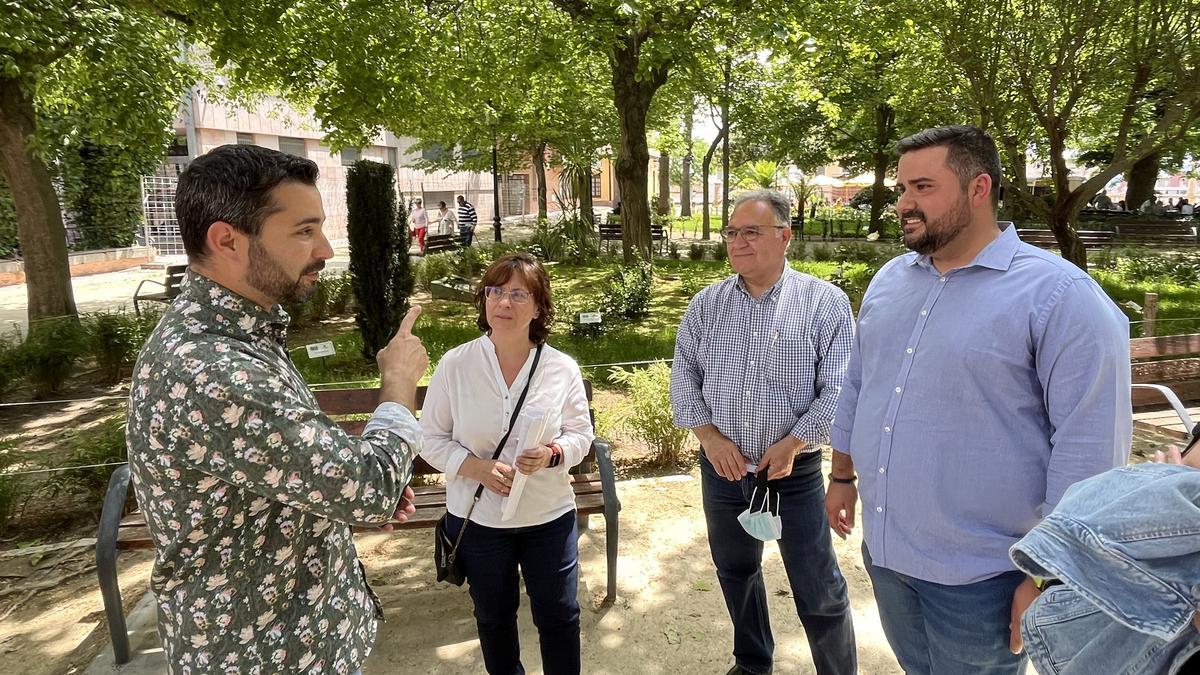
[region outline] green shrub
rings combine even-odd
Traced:
[[[689,271],[682,276],[681,281],[681,291],[684,296],[689,298],[693,297],[701,290],[707,286],[706,280],[694,271]]]
[[[789,245],[787,256],[788,260],[801,260],[805,258],[806,254],[806,242],[798,237],[793,237]]]
[[[848,205],[850,208],[870,207],[872,201],[873,189],[873,185],[862,189],[852,197]],[[898,199],[898,193],[895,189],[884,187],[885,196],[884,201],[884,205],[891,205],[896,203]]]
[[[723,243],[719,243],[711,248],[713,259],[717,261],[725,261],[728,257],[728,249]]]
[[[80,502],[91,506],[96,514],[101,510],[110,477],[116,467],[110,465],[126,461],[125,419],[122,415],[110,418],[91,428],[66,431],[66,440],[72,451],[69,459],[58,467],[66,470],[56,472],[38,488],[38,492],[44,492],[49,499],[54,499],[65,493],[78,497]]]
[[[88,349],[88,333],[75,316],[45,320],[40,326],[35,327],[20,348],[20,357],[25,364],[28,379],[34,386],[34,398],[45,398],[59,392],[79,360]]]
[[[409,298],[414,284],[408,256],[410,245],[406,208],[397,199],[394,170],[389,165],[359,159],[347,171],[347,233],[350,245],[350,270],[356,303],[356,322],[363,337],[363,357],[370,361],[389,342],[409,308]]]
[[[285,309],[292,319],[292,326],[295,327],[346,313],[353,295],[352,281],[348,272],[322,274],[316,285],[312,296],[304,302],[285,305]]]
[[[688,252],[687,254],[690,260],[695,261],[700,261],[704,259],[706,251],[704,246],[698,243],[691,243],[688,248]]]
[[[0,178],[0,259],[5,259],[18,257],[20,248],[17,231],[16,215],[11,192],[3,178]]]
[[[608,279],[603,307],[603,311],[609,314],[632,320],[648,317],[653,285],[654,274],[652,266],[646,261],[629,266],[618,268]]]
[[[879,267],[902,252],[900,248],[892,245],[854,242],[838,245],[834,250],[833,259],[844,262],[859,262],[875,267]]]
[[[577,298],[565,295],[554,299],[556,320],[561,330],[574,337],[587,337],[599,335],[612,327],[616,316],[609,316],[604,307],[594,302],[590,302],[585,298]],[[580,323],[579,318],[579,313],[600,311],[602,315],[602,323]]]
[[[148,313],[141,316],[132,315],[124,311],[102,312],[84,316],[83,320],[101,376],[106,383],[115,383],[127,376],[130,372],[139,352],[156,325],[160,315]]]
[[[22,500],[23,490],[18,477],[9,475],[6,472],[8,467],[16,463],[16,456],[14,452],[16,444],[15,440],[0,441],[0,535],[4,534]]]
[[[647,444],[655,454],[651,460],[654,465],[665,467],[677,467],[684,464],[684,453],[690,431],[675,426],[669,392],[670,368],[663,362],[657,362],[645,368],[627,370],[619,369],[613,373],[613,378],[628,388],[629,394],[625,419],[625,424],[633,436]]]
[[[0,400],[21,380],[25,373],[22,351],[20,342],[0,339]]]
[[[676,260],[680,259],[681,256],[678,244],[672,240],[668,245],[668,254],[669,258]]]
[[[536,257],[545,262],[561,261],[573,256],[576,252],[574,244],[562,229],[552,225],[546,220],[539,220],[532,235],[528,241],[529,251]]]
[[[827,244],[818,244],[812,248],[812,260],[818,262],[826,262],[834,260],[834,253],[832,248]]]
[[[458,268],[458,263],[455,252],[448,252],[429,255],[425,256],[420,262],[416,269],[416,279],[417,287],[427,292],[430,290],[432,281],[455,275]]]

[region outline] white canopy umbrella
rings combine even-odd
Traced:
[[[874,174],[870,172],[866,172],[845,181],[846,184],[853,185],[862,185],[867,186],[875,184],[875,178]],[[897,184],[894,179],[885,177],[884,183],[885,187],[893,187]]]
[[[824,175],[819,175],[809,180],[809,184],[824,187],[843,187],[844,183],[842,180]]]

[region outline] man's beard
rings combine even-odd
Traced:
[[[968,198],[963,197],[942,217],[932,222],[928,221],[922,211],[916,209],[900,214],[902,228],[906,219],[913,217],[919,218],[923,224],[922,232],[916,240],[910,240],[906,234],[903,241],[907,247],[916,252],[925,255],[932,255],[955,239],[968,226],[971,216]]]
[[[316,289],[316,283],[305,284],[303,277],[308,274],[320,271],[325,267],[324,261],[316,261],[304,269],[299,277],[294,279],[290,278],[287,273],[262,246],[257,238],[250,237],[249,257],[250,267],[246,283],[278,304],[290,304],[303,302],[313,295]]]

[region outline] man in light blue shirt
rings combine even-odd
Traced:
[[[791,269],[785,261],[790,236],[788,199],[773,191],[757,190],[739,197],[724,234],[734,275],[702,290],[691,302],[678,330],[670,390],[675,424],[692,430],[701,443],[702,492],[710,549],[734,630],[732,675],[772,672],[774,645],[762,572],[763,541],[777,540],[796,606],[819,675],[850,675],[856,672],[856,651],[846,584],[839,571],[823,509],[824,488],[818,449],[826,441],[852,344],[852,316],[847,296],[831,284]]]
[[[910,252],[887,263],[873,279],[860,309],[855,344],[831,434],[833,469],[826,504],[830,527],[845,537],[854,523],[856,467],[863,501],[864,555],[887,638],[906,673],[996,675],[1021,672],[1019,617],[1038,592],[1033,581],[1015,570],[1007,550],[1051,510],[1072,483],[1125,463],[1131,444],[1130,374],[1127,319],[1087,274],[1062,258],[1020,242],[1011,223],[997,223],[995,214],[1001,167],[993,140],[978,128],[961,126],[927,130],[899,142],[898,210]]]

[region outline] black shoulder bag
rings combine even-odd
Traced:
[[[452,542],[447,533],[446,522],[449,510],[440,518],[435,527],[435,545],[434,558],[437,581],[445,581],[460,587],[465,582],[465,572],[461,561],[457,556],[457,550],[467,527],[473,509],[480,499],[485,488],[481,483],[475,493],[473,501],[456,538]],[[498,444],[492,458],[493,462],[498,459],[514,427],[534,377],[542,352],[543,345],[539,344],[524,388],[513,410],[508,430]]]

